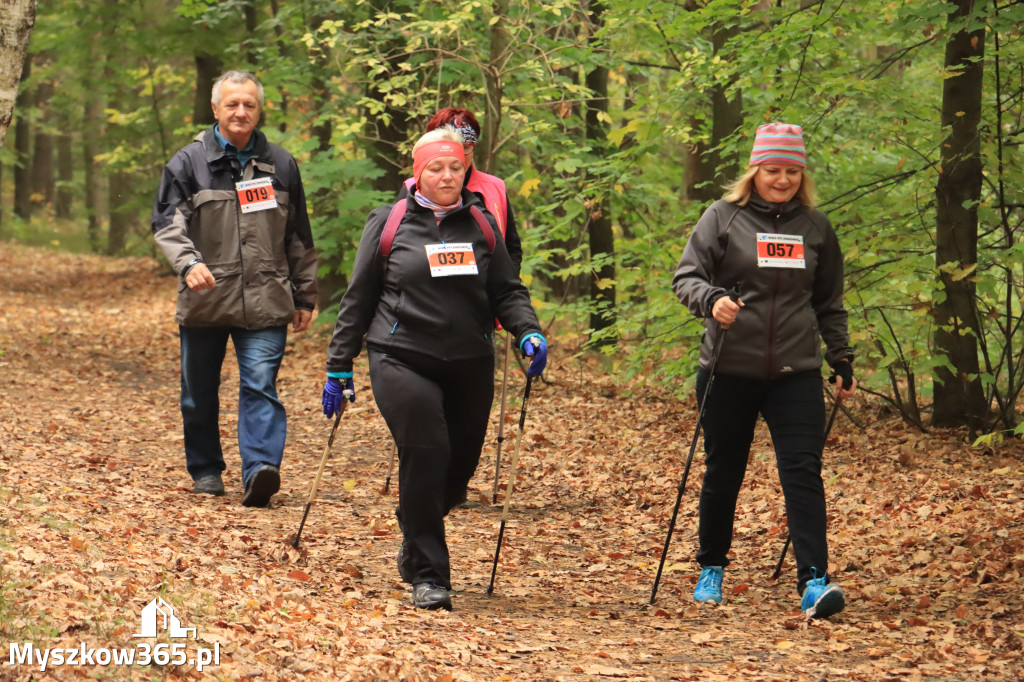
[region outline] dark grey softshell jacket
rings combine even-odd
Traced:
[[[853,358],[847,327],[847,314],[843,306],[843,259],[835,232],[825,215],[794,200],[785,204],[770,204],[754,193],[745,207],[719,200],[706,210],[692,232],[671,284],[679,300],[695,315],[706,319],[706,330],[700,352],[700,366],[709,367],[720,326],[710,315],[715,301],[736,285],[744,305],[728,332],[715,369],[723,374],[760,379],[775,379],[792,373],[820,369],[822,363],[821,340],[826,344],[825,360],[831,365],[844,358]],[[758,267],[757,233],[796,235],[803,237],[805,269]]]

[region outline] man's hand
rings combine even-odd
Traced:
[[[301,332],[306,330],[310,324],[313,316],[312,311],[301,309],[297,309],[293,319],[293,332]]]
[[[205,263],[199,262],[190,268],[185,278],[185,282],[189,289],[196,291],[211,289],[215,287],[216,283],[215,279]]]

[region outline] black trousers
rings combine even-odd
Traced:
[[[384,352],[370,348],[369,365],[374,398],[398,447],[399,463],[399,519],[409,551],[414,584],[430,582],[451,589],[450,561],[445,537],[444,516],[465,498],[467,487],[478,464],[486,433],[493,396],[494,356],[466,360],[446,361],[408,351]]]
[[[821,373],[812,370],[773,380],[760,380],[716,374],[708,397],[702,422],[706,456],[706,470],[699,502],[699,549],[696,560],[703,566],[726,566],[731,545],[737,499],[744,477],[758,414],[763,417],[770,431],[785,502],[789,530],[797,565],[798,592],[802,594],[806,582],[812,578],[812,566],[820,578],[827,571],[826,508],[821,471],[822,452],[824,445],[825,413]],[[702,368],[697,377],[698,400],[707,389],[708,371]]]

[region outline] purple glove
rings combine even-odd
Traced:
[[[329,418],[341,413],[344,409],[343,402],[343,398],[347,398],[351,402],[355,402],[355,392],[353,379],[351,377],[343,379],[333,378],[328,378],[324,386],[322,396],[323,413]]]
[[[546,366],[547,356],[547,347],[545,338],[541,334],[533,333],[524,338],[521,344],[521,349],[524,355],[532,358],[531,364],[527,371],[528,376],[536,378],[541,375]]]

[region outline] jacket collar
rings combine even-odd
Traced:
[[[212,126],[197,134],[193,140],[202,143],[207,163],[212,166],[223,164],[230,166],[234,157],[225,150],[216,140],[214,127]],[[266,137],[259,129],[255,129],[252,134],[254,143],[251,158],[259,165],[270,172],[274,172],[274,166],[269,154],[269,144]]]
[[[782,216],[792,214],[800,210],[804,207],[803,203],[795,197],[789,201],[784,203],[779,203],[769,202],[764,199],[757,193],[755,189],[751,188],[751,193],[747,205],[753,210],[759,213],[767,215],[777,215]]]
[[[476,205],[483,209],[485,205],[477,194],[467,189],[464,185],[461,194],[462,202],[462,206],[447,215],[453,215],[467,209],[472,205]],[[431,210],[422,206],[416,202],[414,195],[417,189],[415,184],[410,187],[407,197],[408,207],[409,210],[427,212]]]

